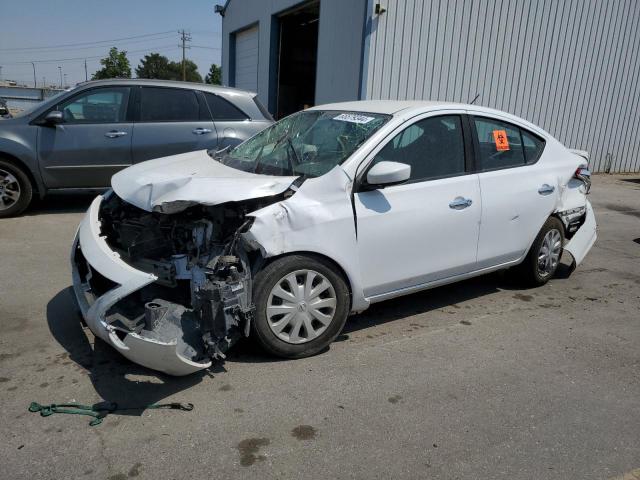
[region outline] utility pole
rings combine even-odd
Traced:
[[[184,29],[178,32],[181,36],[182,58],[182,80],[186,82],[186,74],[185,49],[191,48],[186,45],[186,43],[191,41],[191,33],[186,33]]]
[[[33,62],[31,62],[33,68],[34,84],[34,88],[38,87],[37,86],[36,76],[35,63]]]
[[[62,71],[61,66],[58,66],[60,77],[60,87],[62,90],[62,81],[63,83]]]
[[[87,66],[87,62],[85,58],[84,62],[85,76],[85,81],[88,81]]]
[[[0,80],[2,80],[2,66],[0,66]]]
[[[67,80],[67,75],[65,72],[64,77],[64,86],[66,89],[68,85]]]

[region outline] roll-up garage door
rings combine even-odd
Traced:
[[[259,29],[257,25],[237,33],[236,32],[235,45],[235,88],[257,92],[258,57],[259,37]]]

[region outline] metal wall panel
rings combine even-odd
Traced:
[[[588,150],[591,154],[591,168],[595,171],[640,172],[640,3],[636,0],[388,0],[383,4],[387,11],[381,15],[372,14],[368,34],[365,87],[361,98],[382,99],[424,99],[469,102],[479,93],[476,103],[513,113],[541,126],[569,147]]]

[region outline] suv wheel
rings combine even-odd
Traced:
[[[553,277],[557,269],[563,250],[563,226],[560,220],[555,217],[550,217],[545,223],[534,241],[530,250],[522,264],[517,267],[521,277],[527,285],[535,286],[539,286],[543,285]]]
[[[329,263],[310,256],[292,255],[278,259],[268,265],[256,275],[254,285],[254,298],[256,310],[253,332],[261,346],[269,353],[286,358],[301,358],[313,355],[325,348],[334,340],[343,328],[350,309],[350,298],[348,288],[343,278]]]
[[[31,182],[25,173],[18,167],[6,161],[0,159],[0,218],[14,216],[24,211],[28,206],[31,201],[33,192]]]

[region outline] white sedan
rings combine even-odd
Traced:
[[[363,311],[374,303],[501,269],[514,268],[529,285],[542,285],[553,277],[564,249],[579,265],[597,238],[594,214],[586,196],[590,186],[587,152],[567,149],[545,131],[513,115],[473,105],[409,101],[363,101],[318,106],[283,119],[231,150],[193,152],[140,163],[113,176],[112,191],[95,199],[80,226],[72,250],[74,288],[81,312],[92,331],[134,362],[178,376],[208,367],[242,336],[254,335],[267,352],[290,359],[317,354],[337,337],[350,313]]]

